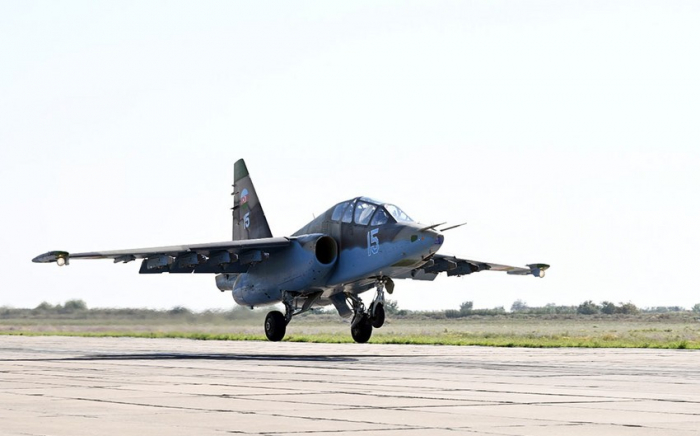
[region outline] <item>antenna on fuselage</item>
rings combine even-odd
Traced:
[[[446,224],[446,222],[441,223],[435,224],[421,228],[420,231],[433,230],[437,227]]]
[[[448,230],[454,229],[465,225],[468,223],[466,222],[460,224],[447,227],[439,230],[440,232],[444,232]]]

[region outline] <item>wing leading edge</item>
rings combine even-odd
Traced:
[[[540,263],[534,264],[528,264],[526,268],[498,264],[472,260],[458,258],[454,256],[436,254],[433,258],[420,268],[401,278],[420,280],[434,280],[438,274],[444,272],[449,276],[461,276],[486,270],[493,271],[503,271],[510,275],[531,275],[542,278],[550,265]]]
[[[64,251],[51,251],[38,256],[32,260],[36,263],[48,263],[55,262],[60,266],[69,264],[70,259],[113,259],[114,263],[125,263],[139,259],[144,259],[139,273],[236,273],[245,272],[251,264],[265,260],[272,253],[287,246],[291,243],[291,239],[283,237],[266,238],[201,244],[178,245],[170,246],[134,249],[72,253]]]

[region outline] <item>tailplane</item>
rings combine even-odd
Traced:
[[[233,240],[241,240],[265,238],[272,237],[270,229],[246,166],[245,161],[241,159],[234,163],[234,182],[233,186],[234,190],[232,194],[234,198],[233,213]]]

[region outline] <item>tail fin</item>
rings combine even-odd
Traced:
[[[233,213],[233,240],[243,240],[273,237],[246,166],[244,160],[241,159],[234,163],[234,182],[233,186],[234,190],[232,194],[234,198]]]

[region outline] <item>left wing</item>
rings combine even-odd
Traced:
[[[291,242],[290,238],[278,237],[243,240],[201,244],[193,244],[161,247],[76,253],[70,253],[63,251],[51,251],[33,258],[33,262],[40,263],[48,263],[55,262],[60,266],[69,264],[71,259],[113,259],[114,263],[121,262],[125,263],[138,259],[144,259],[139,273],[234,273],[245,272],[252,263],[259,262],[269,257],[270,253],[288,246]]]
[[[463,259],[452,256],[437,254],[421,268],[411,271],[411,273],[397,278],[402,278],[420,280],[434,280],[440,272],[446,272],[448,276],[460,276],[486,270],[495,271],[504,271],[511,275],[531,275],[542,278],[545,274],[545,270],[549,268],[549,265],[540,263],[536,264],[527,264],[527,268],[517,267],[486,262]]]

